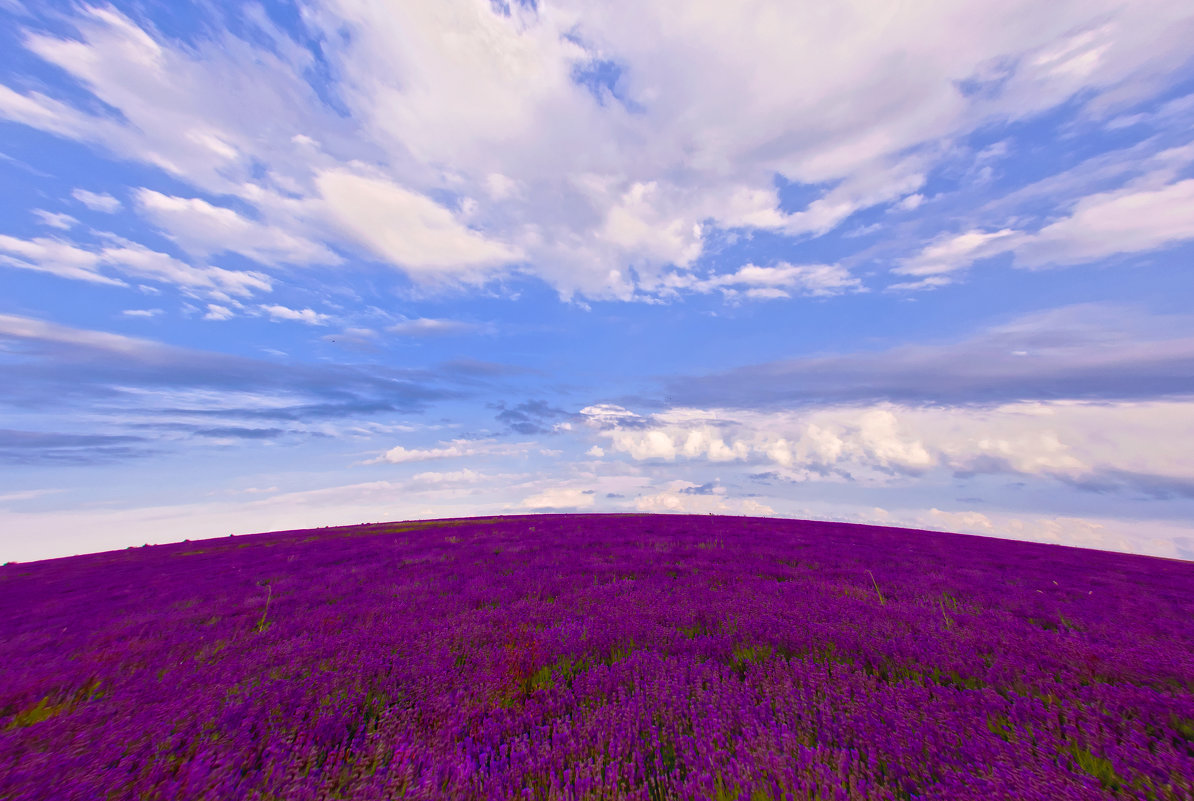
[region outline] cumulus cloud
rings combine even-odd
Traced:
[[[794,411],[705,410],[679,407],[654,415],[649,425],[622,430],[615,422],[600,427],[609,450],[636,460],[732,462],[761,466],[793,481],[822,480],[874,483],[903,482],[937,469],[956,476],[1003,474],[1052,479],[1086,490],[1142,492],[1155,497],[1194,497],[1194,472],[1186,455],[1194,445],[1194,434],[1180,422],[1194,413],[1194,399],[1091,404],[1072,401],[1015,403],[988,407],[922,407],[882,403],[870,406],[823,407]]]
[[[596,233],[597,237],[618,247],[623,251],[637,253],[654,262],[686,267],[701,253],[701,232],[698,223],[682,218],[673,218],[660,211],[656,199],[658,184],[653,181],[633,183],[607,212],[603,223]]]

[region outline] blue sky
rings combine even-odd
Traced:
[[[643,511],[770,515],[900,525],[1194,559],[1194,135],[1194,14],[1186,2],[775,3],[771,2],[445,2],[85,3],[0,0],[0,560],[20,561],[190,538],[380,520],[542,511]]]

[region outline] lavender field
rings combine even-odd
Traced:
[[[789,520],[661,515],[539,515],[368,525],[227,538],[4,566],[0,571],[0,798],[9,799],[649,799],[922,799],[1194,799],[1194,563],[932,532]]]

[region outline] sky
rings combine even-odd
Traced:
[[[90,3],[0,0],[0,561],[22,561],[250,532],[394,520],[542,512],[686,512],[833,520],[932,529],[1194,560],[1194,8],[1187,0],[764,2],[760,0],[507,0],[304,0]]]

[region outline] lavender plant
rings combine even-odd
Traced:
[[[878,800],[1129,799],[1188,801],[1194,793],[1194,563],[940,533],[801,521],[699,516],[538,515],[291,531],[10,565],[0,568],[0,799],[255,799],[593,799]]]

